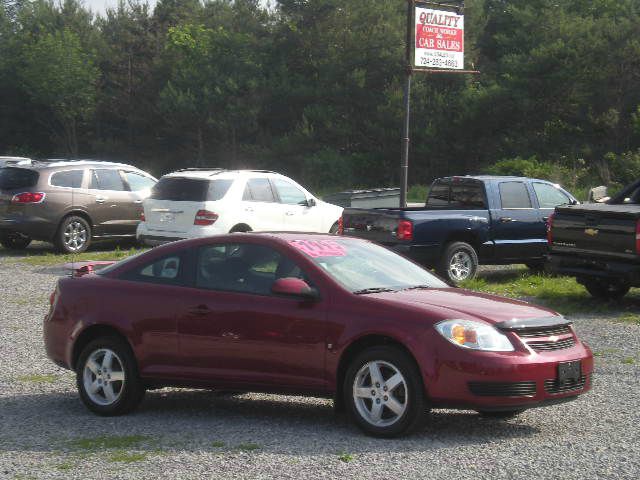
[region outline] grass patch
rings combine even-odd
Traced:
[[[261,448],[262,447],[258,444],[254,443],[242,443],[237,446],[237,449],[242,451],[246,451],[248,452],[257,450]]]
[[[75,466],[75,465],[69,462],[65,462],[56,465],[55,468],[60,471],[68,471],[72,470]]]
[[[147,459],[147,454],[138,452],[117,451],[108,456],[108,461],[112,462],[131,463],[143,461]]]
[[[627,357],[622,359],[621,358],[621,363],[629,365],[632,365],[636,363],[636,362],[635,358],[631,357]]]
[[[113,251],[101,251],[87,252],[76,254],[61,254],[49,252],[29,254],[24,258],[15,259],[16,262],[23,263],[34,266],[52,266],[67,263],[93,260],[98,261],[120,260],[130,256],[148,250],[141,248],[134,248],[122,250],[117,248]]]
[[[609,313],[612,309],[619,310],[633,309],[637,311],[638,296],[632,292],[623,299],[613,302],[608,302],[592,298],[583,286],[579,284],[571,277],[552,276],[547,274],[531,274],[528,269],[513,269],[500,271],[488,272],[483,276],[466,282],[461,286],[467,289],[519,299],[532,300],[537,303],[543,304],[564,314],[579,313]],[[640,321],[640,316],[630,313],[620,317],[630,321]]]
[[[226,443],[222,441],[217,440],[211,442],[211,446],[215,448],[221,448],[226,446]]]
[[[141,435],[129,435],[127,436],[101,436],[90,438],[84,438],[72,440],[69,444],[72,447],[79,450],[90,451],[95,451],[105,449],[119,449],[121,450],[139,446],[144,443],[148,443],[150,439],[149,437]]]
[[[615,354],[620,353],[620,349],[609,348],[611,349],[606,349],[599,351],[594,351],[593,354],[596,357],[604,357],[611,356]]]
[[[348,463],[354,459],[353,455],[349,453],[343,453],[345,452],[338,454],[338,459],[343,462],[346,463]]]
[[[623,323],[628,323],[633,324],[640,325],[640,314],[631,313],[627,313],[622,315],[617,319],[617,320]]]
[[[25,375],[17,377],[17,380],[24,383],[47,384],[55,383],[58,378],[57,376],[48,374],[44,375],[40,374],[32,374],[28,375]]]

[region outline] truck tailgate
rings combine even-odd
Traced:
[[[343,213],[343,226],[345,235],[362,238],[382,244],[390,245],[397,243],[396,232],[399,222],[403,217],[401,209],[362,209],[346,208]]]
[[[557,207],[552,229],[553,235],[552,252],[565,253],[585,254],[602,257],[613,257],[633,259],[637,260],[636,245],[636,227],[640,214],[640,207],[636,208],[631,205],[617,205],[596,204],[576,206]]]

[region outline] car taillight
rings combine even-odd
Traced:
[[[401,220],[398,224],[396,236],[398,240],[406,240],[408,241],[413,240],[413,226],[412,222],[405,220]]]
[[[218,218],[218,214],[205,210],[199,210],[196,214],[194,221],[194,225],[205,226],[211,225],[215,223]]]
[[[11,202],[13,204],[21,204],[40,203],[44,201],[45,197],[45,193],[41,192],[23,192],[13,196]]]
[[[338,221],[338,232],[336,232],[340,235],[344,235],[344,218],[341,216]]]
[[[635,237],[636,239],[636,254],[640,255],[640,220],[638,220],[636,224],[636,233]]]
[[[549,247],[551,247],[553,242],[553,225],[555,214],[556,213],[551,213],[548,218],[547,221],[546,225],[547,233],[547,239]]]

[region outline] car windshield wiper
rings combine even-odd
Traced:
[[[395,291],[394,289],[383,287],[373,287],[364,289],[351,292],[357,295],[369,294],[385,292],[391,292]]]
[[[416,285],[403,288],[403,290],[409,290],[422,289],[426,289],[433,288],[429,285],[423,284],[421,285]]]

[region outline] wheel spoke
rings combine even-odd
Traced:
[[[373,404],[371,410],[371,417],[373,421],[378,422],[380,421],[382,417],[383,405],[384,404],[380,403],[373,402]]]
[[[385,404],[392,412],[399,416],[404,412],[405,408],[405,406],[403,405],[394,398],[390,396],[388,400]]]
[[[114,392],[112,384],[107,382],[103,386],[103,391],[105,395],[106,400],[110,403],[112,403],[116,398],[116,396]]]
[[[89,387],[88,390],[90,393],[95,394],[101,387],[101,386],[96,379]]]
[[[122,371],[115,371],[110,374],[110,379],[112,382],[117,381],[124,381],[124,372]]]
[[[86,367],[89,368],[94,375],[97,375],[100,367],[95,360],[91,359],[89,359],[86,364]]]
[[[105,353],[102,363],[102,367],[111,370],[112,366],[113,354],[109,349]]]
[[[389,394],[392,391],[399,385],[403,382],[403,376],[398,373],[396,373],[386,381],[386,386],[388,390]]]
[[[377,384],[383,384],[384,382],[379,366],[377,362],[370,362],[369,367],[369,372],[371,379],[371,381],[374,386]]]

